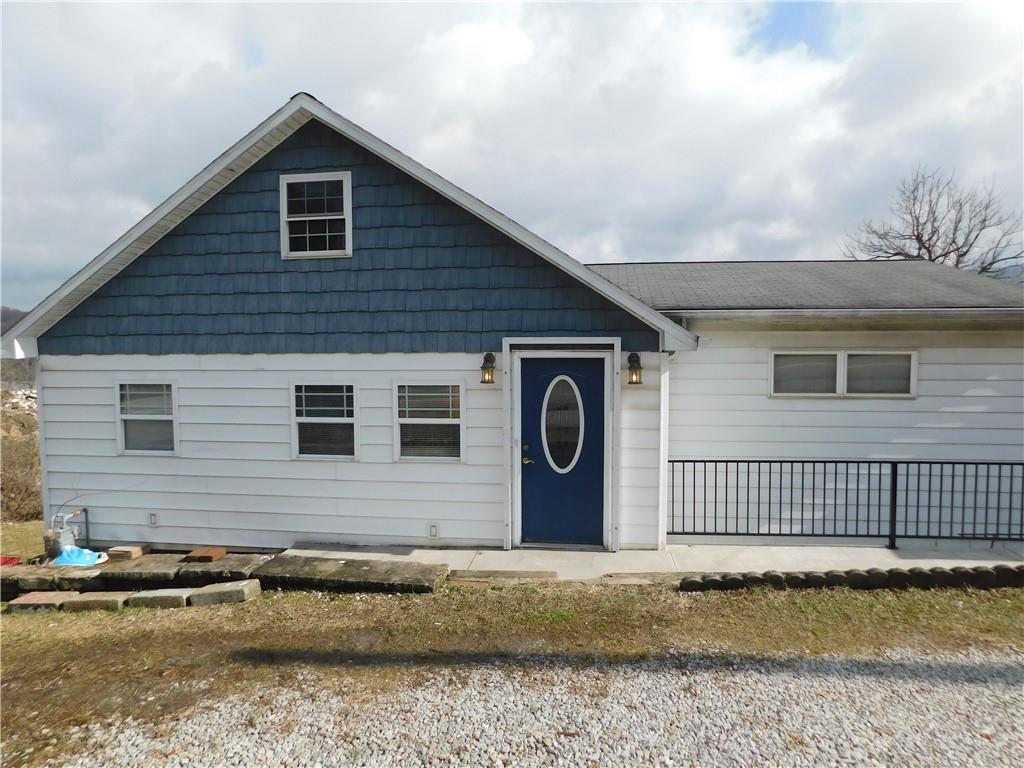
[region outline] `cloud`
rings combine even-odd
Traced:
[[[1021,208],[1022,66],[1019,12],[1007,5],[842,5],[797,16],[764,6],[473,5],[46,5],[8,4],[3,25],[3,303],[26,307],[35,303],[294,93],[303,89],[584,261],[835,258],[843,235],[865,218],[883,216],[894,185],[918,162],[956,171],[966,183],[994,183],[1009,208]]]

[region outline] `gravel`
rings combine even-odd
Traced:
[[[332,692],[321,689],[317,675],[305,674],[301,685],[215,700],[160,723],[125,722],[90,726],[81,755],[60,757],[60,766],[404,766],[622,766],[812,766],[831,765],[942,766],[1017,766],[1024,754],[1024,730],[1021,713],[1024,655],[973,651],[940,657],[915,651],[868,658],[745,658],[710,652],[677,654],[639,663],[571,663],[532,658],[441,667],[385,693],[375,693],[328,671]]]

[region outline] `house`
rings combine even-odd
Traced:
[[[48,517],[67,505],[87,507],[93,541],[270,548],[310,541],[374,545],[655,548],[689,535],[804,536],[923,537],[1020,538],[1024,490],[1024,301],[1020,287],[926,263],[841,262],[604,264],[587,267],[310,97],[300,93],[202,171],[32,310],[3,339],[18,356],[37,357],[44,506]]]

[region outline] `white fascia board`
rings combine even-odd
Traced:
[[[697,347],[697,337],[663,314],[645,304],[522,226],[401,152],[330,109],[308,94],[299,93],[216,159],[46,298],[4,335],[4,341],[31,336],[33,340],[46,331],[167,232],[313,116],[356,143],[394,165],[551,263],[658,331],[662,350],[691,350]],[[180,208],[187,209],[140,249],[138,243]],[[266,136],[293,118],[298,118],[286,133],[272,141],[265,141]],[[220,182],[204,191],[205,187],[223,174]],[[253,148],[258,146],[259,151],[241,159]]]

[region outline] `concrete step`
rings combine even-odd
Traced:
[[[432,592],[442,584],[449,571],[448,566],[418,563],[381,560],[340,560],[331,558],[309,557],[282,554],[275,557],[257,568],[254,574],[265,588],[314,589],[326,591],[353,592]]]

